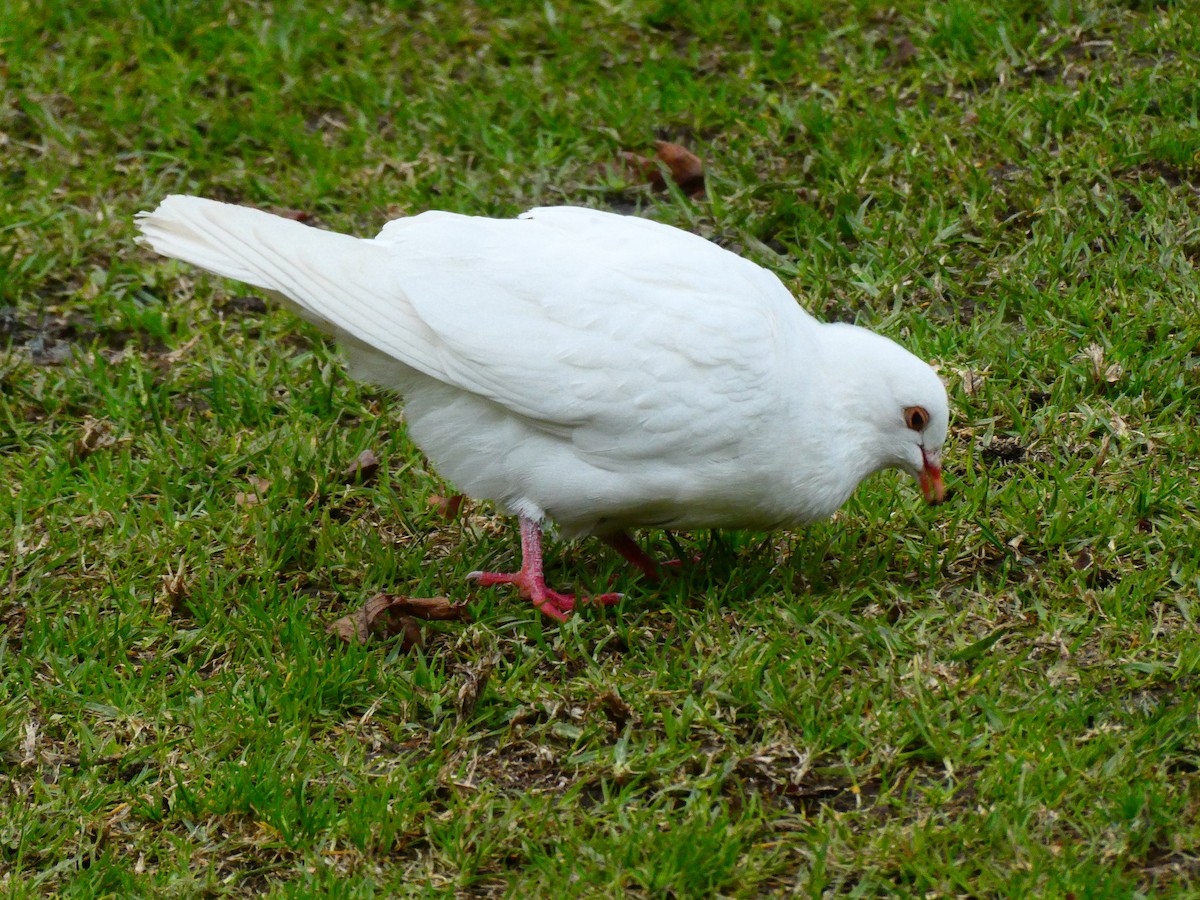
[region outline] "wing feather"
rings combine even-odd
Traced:
[[[285,295],[303,316],[337,334],[376,377],[394,370],[403,390],[403,366],[488,400],[546,432],[570,440],[580,453],[605,461],[704,455],[731,457],[780,405],[777,371],[785,344],[795,359],[797,322],[810,321],[775,275],[695,235],[645,219],[570,207],[539,208],[511,221],[430,212],[388,223],[375,239],[359,239],[315,229],[256,210],[177,195],[138,219],[145,240],[160,252]]]
[[[793,324],[799,309],[779,280],[761,268],[694,235],[650,221],[575,208],[536,209],[519,220],[470,219],[440,212],[389,223],[376,240],[393,246],[406,271],[401,282],[409,303],[440,345],[444,380],[487,398],[555,433],[569,432],[580,451],[628,458],[676,453],[736,452],[729,435],[749,435],[778,403],[778,366],[785,321]]]

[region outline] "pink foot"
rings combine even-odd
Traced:
[[[590,597],[578,598],[573,594],[560,593],[549,588],[543,578],[533,578],[525,569],[515,573],[503,573],[480,571],[469,573],[466,577],[486,587],[501,584],[510,584],[516,586],[521,596],[531,601],[536,608],[546,615],[560,622],[565,622],[577,603],[584,604],[590,603],[606,605],[614,605],[622,599],[623,593],[605,593]]]
[[[619,531],[601,538],[630,563],[640,570],[645,578],[656,583],[661,581],[665,570],[677,571],[682,568],[682,562],[678,559],[660,562],[644,551],[630,535],[623,531]],[[701,557],[694,557],[693,562],[699,562]]]
[[[577,603],[587,603],[609,605],[619,602],[623,595],[619,593],[607,593],[580,599],[576,595],[560,593],[549,588],[544,580],[541,540],[542,536],[539,524],[535,520],[520,517],[523,559],[522,569],[515,573],[505,573],[478,571],[470,573],[466,577],[486,587],[501,584],[511,584],[542,613],[560,622],[565,622]]]

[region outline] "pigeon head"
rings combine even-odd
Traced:
[[[940,456],[947,433],[949,413],[946,390],[932,367],[891,340],[854,325],[829,324],[826,345],[832,372],[838,373],[829,395],[841,424],[840,440],[859,479],[886,468],[898,468],[916,478],[927,503],[940,504],[945,496]]]

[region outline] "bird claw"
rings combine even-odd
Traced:
[[[522,596],[531,601],[535,608],[551,618],[564,623],[577,605],[612,605],[617,603],[625,596],[621,593],[610,592],[588,597],[562,593],[550,589],[541,578],[537,578],[522,570],[515,573],[504,573],[481,571],[473,571],[465,577],[485,587],[501,584],[513,584]]]

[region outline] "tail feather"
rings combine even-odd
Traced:
[[[165,198],[154,212],[141,212],[135,217],[142,234],[140,242],[163,255],[195,265],[217,274],[283,295],[303,317],[331,330],[339,323],[321,310],[320,293],[328,288],[329,277],[319,261],[342,261],[362,256],[361,241],[350,236],[318,229],[259,210],[193,196],[173,195]]]
[[[298,314],[361,353],[374,349],[396,361],[439,378],[441,374],[434,349],[436,339],[416,314],[395,277],[392,253],[377,242],[318,229],[255,209],[184,195],[167,196],[153,212],[138,213],[137,223],[141,231],[140,242],[159,253],[279,295]]]
[[[163,255],[196,265],[214,273],[269,290],[282,291],[288,279],[277,249],[287,247],[288,264],[298,252],[302,257],[307,244],[356,240],[343,235],[323,231],[255,209],[191,196],[174,195],[166,197],[153,212],[139,212],[135,218],[143,234],[139,241]]]

